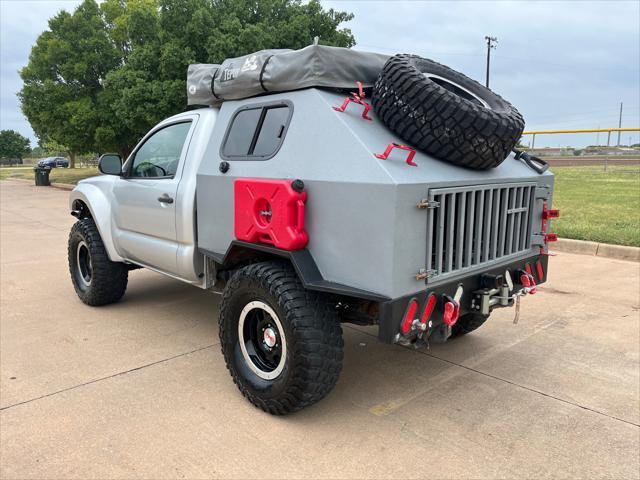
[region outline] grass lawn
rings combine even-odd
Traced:
[[[97,167],[91,167],[87,168],[76,168],[72,169],[64,168],[53,168],[50,175],[50,181],[56,183],[76,184],[79,180],[100,174],[99,173]],[[0,180],[7,178],[19,178],[33,180],[34,178],[34,172],[32,167],[4,167],[0,169]]]
[[[584,166],[582,167],[558,167],[552,168],[555,175],[555,185],[553,203],[553,208],[560,209],[562,215],[559,219],[552,221],[552,228],[560,237],[623,245],[640,246],[640,166],[609,166],[605,173],[602,166]]]

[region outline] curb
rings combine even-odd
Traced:
[[[51,187],[59,189],[64,190],[70,191],[74,189],[76,185],[60,183],[51,183]]]
[[[58,189],[70,191],[74,189],[76,185],[71,184],[59,183],[51,183],[50,186]],[[21,178],[13,178],[9,177],[4,180],[16,181],[19,182],[28,183],[35,187],[33,180]]]
[[[553,245],[552,249],[565,252],[579,254],[603,257],[608,258],[631,261],[640,262],[640,247],[624,246],[587,241],[559,238],[557,242]]]

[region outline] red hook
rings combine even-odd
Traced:
[[[344,112],[348,104],[351,102],[364,106],[364,110],[362,114],[362,118],[368,120],[374,120],[368,116],[368,112],[372,109],[370,105],[364,101],[365,95],[362,85],[362,83],[358,81],[357,83],[358,87],[358,92],[351,92],[351,97],[346,97],[344,101],[340,107],[333,107],[333,109],[339,112]]]
[[[392,150],[395,148],[402,150],[408,151],[409,153],[406,158],[406,162],[408,165],[417,167],[418,166],[413,160],[416,153],[416,150],[408,146],[395,143],[391,143],[387,145],[385,151],[381,154],[374,154],[376,158],[382,159],[383,160],[387,160]]]

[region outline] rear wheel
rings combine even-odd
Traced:
[[[96,306],[117,302],[124,295],[128,280],[128,269],[124,264],[110,261],[96,225],[92,218],[84,218],[75,223],[71,230],[68,245],[68,260],[71,278],[78,297],[87,305]]]
[[[341,370],[343,351],[342,332],[335,307],[325,296],[305,290],[293,270],[288,264],[279,262],[267,262],[250,265],[237,271],[228,283],[223,294],[220,310],[219,329],[222,351],[228,368],[234,381],[242,393],[251,403],[265,411],[274,414],[286,414],[299,410],[324,398],[335,386]]]
[[[458,337],[464,335],[473,331],[477,329],[484,324],[489,317],[487,316],[475,313],[469,313],[460,317],[457,322],[453,325],[452,330],[452,337]]]

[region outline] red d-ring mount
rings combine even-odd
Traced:
[[[459,316],[460,310],[460,306],[458,302],[451,297],[447,295],[443,295],[444,299],[444,308],[443,321],[447,326],[451,327],[456,324]]]
[[[364,101],[365,95],[363,90],[362,83],[358,81],[357,83],[358,87],[358,93],[354,92],[351,92],[351,97],[346,97],[344,101],[340,107],[333,107],[333,109],[339,112],[344,112],[348,104],[351,102],[364,106],[364,110],[362,114],[362,118],[366,120],[374,120],[368,116],[368,112],[372,109],[370,105]]]
[[[413,160],[416,153],[416,150],[408,146],[395,143],[391,143],[387,145],[385,151],[381,154],[374,154],[376,158],[382,159],[383,160],[387,160],[392,150],[395,148],[402,150],[408,151],[409,153],[406,158],[406,162],[408,165],[417,167],[418,166]]]
[[[526,288],[530,288],[528,293],[533,294],[537,293],[536,283],[534,278],[532,274],[526,271],[520,271],[519,273],[520,283]]]

